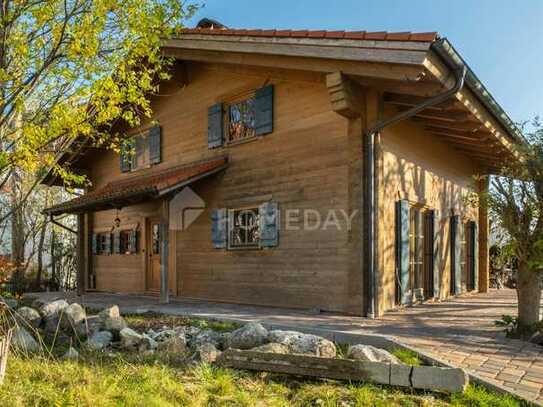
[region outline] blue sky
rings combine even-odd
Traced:
[[[439,0],[276,0],[269,1],[245,0],[206,0],[204,6],[187,25],[192,26],[202,17],[214,18],[233,28],[325,29],[334,30],[401,31],[436,31],[450,40],[501,105],[515,121],[525,120],[537,115],[543,115],[543,0],[455,0],[451,1]]]

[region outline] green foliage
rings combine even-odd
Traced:
[[[394,348],[391,353],[399,359],[402,363],[413,366],[420,366],[424,365],[424,363],[417,353],[413,351],[406,349],[398,348]]]
[[[0,140],[5,148],[0,156],[0,176],[15,168],[21,168],[32,173],[43,172],[42,167],[51,168],[68,183],[82,183],[84,178],[71,173],[69,169],[56,164],[55,158],[59,152],[66,151],[76,138],[91,145],[117,148],[124,131],[151,115],[149,96],[157,91],[159,81],[168,78],[167,68],[172,62],[163,56],[160,49],[161,39],[172,35],[197,8],[193,5],[173,0],[22,0],[4,3],[3,7],[0,68]]]
[[[0,394],[0,405],[19,407],[30,405],[127,406],[282,406],[491,406],[523,406],[520,402],[509,396],[497,395],[479,387],[470,386],[464,394],[449,395],[427,392],[420,392],[360,383],[346,383],[324,380],[301,380],[296,378],[262,373],[251,373],[220,368],[205,364],[172,366],[157,357],[110,357],[102,353],[83,355],[80,361],[58,361],[43,357],[14,357],[10,359],[6,378]]]
[[[235,322],[225,321],[212,320],[202,319],[190,319],[189,324],[198,328],[203,329],[210,329],[221,332],[227,332],[232,331],[242,326],[240,324]]]

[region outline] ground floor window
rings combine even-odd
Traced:
[[[251,207],[253,208],[233,209],[229,210],[228,215],[229,230],[228,247],[232,249],[251,248],[258,248],[260,241],[260,216],[258,207]]]
[[[111,234],[109,233],[99,233],[97,234],[96,235],[96,243],[95,254],[99,255],[110,254],[111,252]]]

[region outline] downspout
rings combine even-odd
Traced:
[[[456,80],[455,84],[451,89],[436,95],[405,111],[379,122],[366,132],[364,139],[364,149],[363,200],[363,223],[365,230],[363,242],[364,261],[363,266],[366,271],[367,281],[365,285],[366,297],[366,317],[375,318],[378,299],[377,280],[376,276],[377,266],[376,232],[379,221],[376,209],[377,186],[375,181],[376,167],[375,157],[376,153],[375,136],[386,127],[407,119],[430,107],[445,101],[463,88],[467,70],[466,64],[452,68]]]

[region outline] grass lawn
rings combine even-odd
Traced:
[[[510,397],[499,396],[477,387],[471,387],[462,395],[449,395],[409,391],[366,384],[318,380],[304,380],[264,373],[256,374],[219,368],[204,364],[189,366],[181,360],[142,356],[96,354],[83,356],[78,362],[53,360],[38,356],[30,357],[13,356],[9,361],[7,376],[0,390],[0,406],[191,406],[501,406],[521,406],[522,404]]]

